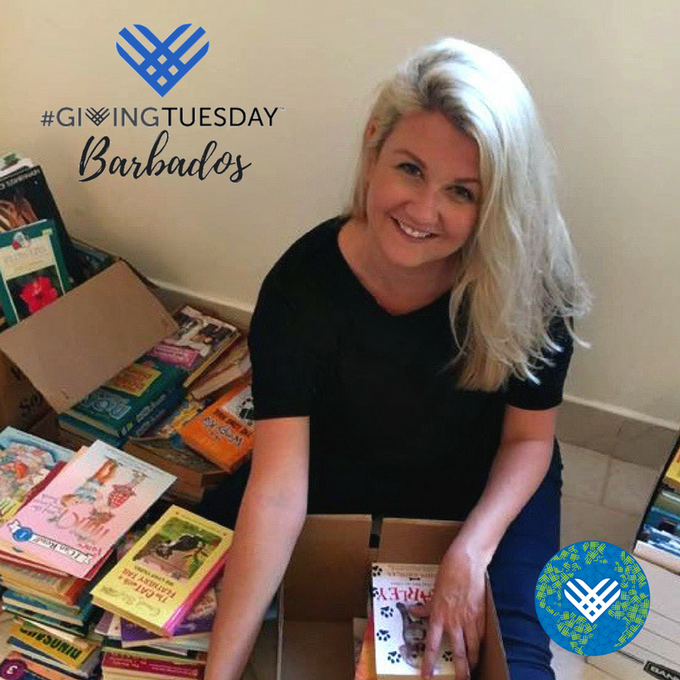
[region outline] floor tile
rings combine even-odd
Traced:
[[[611,460],[609,456],[587,449],[566,443],[560,443],[564,466],[563,475],[563,493],[574,498],[597,504],[601,502],[603,497],[609,466]]]
[[[564,495],[562,499],[562,522],[561,543],[563,547],[578,542],[589,540],[596,540],[608,542],[631,551],[634,537],[640,520],[637,515],[627,514]]]
[[[613,459],[610,466],[605,488],[603,505],[608,508],[630,514],[634,514],[641,517],[645,510],[652,491],[657,483],[660,471],[652,468],[628,462]]]
[[[551,649],[553,656],[552,667],[556,676],[556,680],[582,680],[583,676],[584,658],[577,654],[570,652],[551,641]]]

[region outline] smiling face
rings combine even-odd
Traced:
[[[456,127],[440,112],[422,111],[402,117],[385,141],[377,156],[369,160],[367,169],[366,218],[369,233],[380,257],[387,265],[433,272],[450,271],[454,255],[465,243],[472,233],[478,217],[481,193],[478,145],[474,139]],[[369,138],[374,132],[369,125],[367,133]]]

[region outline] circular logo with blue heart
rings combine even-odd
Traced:
[[[535,592],[535,605],[540,623],[553,641],[569,651],[582,655],[594,656],[612,653],[630,642],[642,628],[649,612],[650,598],[649,586],[644,572],[634,557],[620,547],[602,541],[588,541],[567,546],[552,557],[540,573]]]

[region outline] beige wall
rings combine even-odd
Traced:
[[[18,148],[42,163],[71,233],[123,254],[150,276],[169,285],[241,307],[253,305],[261,278],[289,242],[322,219],[337,213],[347,194],[356,146],[373,88],[411,48],[448,33],[498,49],[520,71],[535,95],[561,163],[563,206],[596,298],[595,313],[580,329],[594,347],[576,354],[568,385],[571,396],[674,422],[680,413],[680,225],[677,203],[677,160],[680,155],[680,51],[677,46],[680,5],[673,0],[516,1],[496,0],[461,2],[454,0],[233,1],[203,0],[89,2],[84,0],[5,0],[0,23],[0,147]],[[135,180],[106,175],[88,183],[78,183],[78,161],[88,135],[110,134],[112,146],[107,156],[146,156],[160,128],[115,128],[108,122],[99,127],[41,127],[41,112],[63,106],[187,106],[281,107],[271,128],[172,128],[163,157],[199,155],[209,140],[253,163],[238,185],[214,174],[205,179],[166,177]],[[163,99],[124,63],[114,49],[119,29],[141,22],[163,37],[183,21],[203,25],[210,39],[210,51],[203,61]]]

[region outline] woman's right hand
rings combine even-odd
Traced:
[[[306,516],[309,455],[309,419],[305,417],[291,417],[256,421],[254,451],[250,475],[238,517],[233,542],[228,552],[211,639],[206,669],[205,680],[239,680],[252,650],[265,612],[281,581]]]

